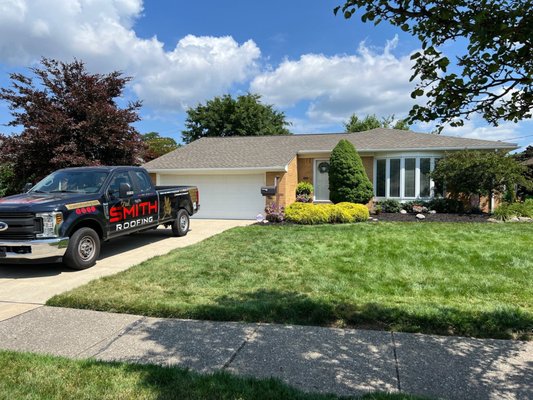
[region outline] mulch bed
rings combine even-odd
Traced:
[[[402,213],[382,213],[378,215],[371,215],[372,218],[376,218],[378,221],[397,222],[466,222],[487,223],[490,216],[486,214],[454,214],[440,213],[432,214],[424,213],[425,219],[419,221],[416,217],[416,213],[400,214]]]

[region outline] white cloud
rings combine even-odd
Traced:
[[[108,72],[112,70],[122,70],[134,76],[134,91],[148,105],[169,109],[183,109],[207,98],[228,91],[234,83],[246,81],[255,70],[260,51],[256,44],[251,40],[239,45],[232,37],[198,37],[189,35],[181,39],[172,51],[165,51],[164,44],[155,37],[148,39],[139,38],[133,29],[133,25],[143,11],[142,0],[0,0],[0,61],[12,65],[25,66],[36,61],[42,56],[70,61],[75,57],[85,61],[90,69],[99,72]]]
[[[469,120],[464,120],[464,125],[460,127],[445,126],[442,132],[443,135],[486,140],[503,141],[515,143],[524,148],[532,144],[533,120],[527,120],[517,123],[509,122],[503,122],[497,126],[492,126],[482,119],[481,115],[475,115]],[[414,126],[414,131],[427,132],[435,131],[436,123],[420,123]]]
[[[312,121],[335,123],[342,122],[354,112],[359,115],[373,113],[383,116],[393,114],[404,117],[413,104],[410,94],[415,84],[410,82],[412,62],[408,56],[397,57],[391,53],[399,41],[396,36],[392,41],[388,41],[383,51],[378,53],[361,42],[355,55],[338,55],[329,57],[321,54],[303,54],[298,61],[285,60],[274,70],[265,72],[255,77],[251,84],[251,90],[262,94],[266,100],[279,106],[290,107],[302,101],[311,101],[306,114]]]

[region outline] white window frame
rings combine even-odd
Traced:
[[[420,160],[423,158],[430,158],[430,171],[433,171],[435,167],[435,160],[443,158],[443,154],[433,153],[406,153],[404,154],[387,154],[375,156],[373,162],[373,167],[374,171],[373,175],[374,197],[377,201],[389,199],[393,199],[401,201],[410,201],[419,199],[426,200],[433,198],[435,195],[435,182],[430,178],[430,197],[420,197]],[[400,197],[390,197],[390,159],[400,159]],[[415,197],[405,197],[405,159],[415,159]],[[376,190],[377,182],[377,160],[386,160],[385,189],[385,196],[377,196]]]

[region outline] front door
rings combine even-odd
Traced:
[[[315,201],[329,201],[329,160],[315,160],[315,166],[314,177],[315,175],[314,184],[314,193]]]

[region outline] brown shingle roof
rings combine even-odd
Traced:
[[[484,149],[515,149],[517,145],[510,143],[453,137],[441,135],[418,133],[400,130],[378,128],[368,131],[349,134],[345,133],[329,134],[299,134],[283,136],[265,136],[210,138],[202,138],[163,156],[151,161],[143,166],[149,170],[172,169],[220,169],[243,168],[263,168],[267,169],[284,168],[298,153],[317,151],[331,151],[341,139],[348,139],[361,152],[415,150],[433,150]]]

